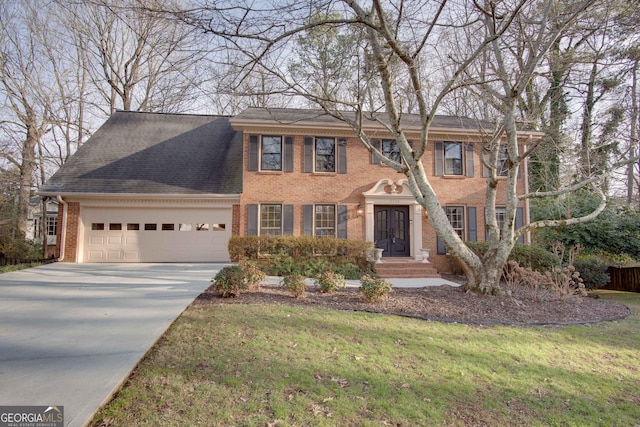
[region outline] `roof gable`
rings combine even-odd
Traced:
[[[242,135],[231,128],[228,117],[130,112],[117,111],[103,125],[49,180],[40,193],[115,193],[188,194],[240,194],[242,187]]]

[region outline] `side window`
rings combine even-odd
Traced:
[[[336,237],[336,207],[332,204],[317,204],[314,209],[314,235],[317,237]]]
[[[440,142],[438,141],[434,143],[434,176],[460,176],[475,177],[475,172],[474,143],[450,142]]]
[[[262,204],[260,207],[260,230],[259,234],[263,236],[278,236],[282,234],[282,205],[278,204]]]
[[[248,142],[248,171],[272,171],[293,172],[294,158],[294,140],[293,136],[249,135]]]
[[[508,153],[506,145],[502,144],[499,148],[498,156],[497,171],[497,176],[508,176],[509,168],[509,160]]]
[[[463,241],[477,241],[477,233],[476,206],[471,206],[467,207],[466,212],[467,214],[465,219],[465,206],[445,206],[444,210],[447,217],[454,230]],[[437,253],[443,255],[447,253],[447,251],[443,241],[437,236]]]
[[[261,147],[261,170],[282,170],[282,137],[278,136],[262,136]]]
[[[389,159],[399,163],[402,161],[398,144],[396,140],[382,140],[381,145],[381,150],[385,157],[389,158]]]
[[[499,177],[507,177],[509,172],[509,158],[508,154],[507,145],[501,144],[499,148],[496,169],[496,175]],[[489,177],[489,169],[483,165],[483,177]],[[520,179],[521,175],[522,168],[519,168],[517,178]],[[488,161],[488,155],[485,155],[484,161]]]
[[[340,174],[347,174],[347,138],[311,137],[304,137],[303,154],[303,173],[324,172],[334,172]]]
[[[336,172],[336,142],[334,138],[321,138],[317,137],[315,140],[315,172]]]
[[[57,217],[52,216],[48,216],[46,217],[47,235],[51,236],[55,236],[57,232]]]
[[[506,208],[504,207],[496,207],[495,210],[496,214],[496,218],[497,224],[501,234],[505,222],[506,216]]]
[[[444,142],[444,175],[463,175],[463,150],[462,143],[458,142]]]
[[[448,206],[444,208],[449,221],[452,226],[457,234],[459,235],[462,240],[465,240],[465,230],[464,211],[464,207],[460,206]]]

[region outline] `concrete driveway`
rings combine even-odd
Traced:
[[[193,300],[199,294],[210,285],[210,280],[223,265],[219,264],[78,264],[56,263],[17,272],[0,274],[0,405],[64,405],[65,426],[84,426],[94,413],[118,388],[145,353]]]

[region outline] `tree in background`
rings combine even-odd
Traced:
[[[202,59],[208,54],[193,29],[173,20],[166,20],[146,11],[145,6],[156,3],[151,1],[124,0],[82,1],[78,2],[29,0],[18,2],[0,0],[0,159],[0,168],[18,171],[20,176],[16,215],[12,216],[15,227],[25,234],[29,204],[35,189],[69,158],[105,117],[117,108],[159,112],[197,112],[203,107],[197,100],[204,81],[207,62]]]
[[[406,175],[414,197],[425,209],[434,228],[449,252],[460,264],[467,277],[469,287],[487,293],[493,292],[500,278],[503,266],[517,239],[527,231],[560,224],[557,220],[538,221],[515,229],[515,213],[518,202],[527,199],[559,196],[563,191],[516,194],[516,182],[519,169],[531,151],[520,153],[518,149],[518,122],[523,95],[547,58],[554,43],[576,23],[595,1],[569,1],[560,6],[556,1],[538,0],[513,0],[471,3],[461,1],[425,2],[383,2],[376,0],[366,4],[354,0],[342,2],[328,0],[317,2],[276,3],[257,9],[231,2],[204,3],[200,8],[172,11],[177,18],[209,33],[221,45],[245,57],[240,78],[251,75],[257,69],[279,79],[278,91],[285,95],[310,100],[328,114],[350,125],[364,146],[388,166]],[[488,173],[486,190],[489,248],[485,256],[480,258],[468,249],[452,228],[429,181],[421,160],[427,149],[429,131],[433,118],[447,100],[458,99],[461,89],[482,95],[495,114],[496,127],[489,130],[483,145]],[[333,75],[334,64],[352,64],[351,81],[343,81],[343,74],[337,74],[335,79],[308,81],[290,69],[291,64],[301,65],[299,58],[291,58],[290,54],[300,48],[301,39],[314,66],[326,66],[327,77]],[[400,148],[402,162],[396,162],[382,155],[372,144],[365,125],[367,120],[381,122],[394,136]],[[507,147],[509,168],[504,193],[507,201],[505,226],[500,230],[495,219],[500,144]],[[404,131],[401,116],[408,99],[412,101],[419,116],[422,130],[421,139],[410,146]],[[321,61],[322,54],[339,46],[337,32],[346,38],[356,34],[358,42],[355,50],[341,52],[349,57]],[[606,199],[601,194],[600,202],[592,212],[562,222],[578,223],[592,219],[606,207]],[[594,183],[595,178],[575,185],[569,191]],[[364,94],[380,94],[368,103]],[[406,87],[408,81],[411,89],[408,97]],[[348,84],[353,90],[340,90]]]

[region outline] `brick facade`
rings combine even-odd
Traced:
[[[260,135],[259,132],[244,132],[244,163],[243,192],[241,196],[239,234],[245,236],[248,232],[248,205],[270,203],[293,205],[293,235],[303,235],[303,206],[318,204],[347,205],[347,235],[349,239],[365,240],[365,215],[359,216],[357,212],[358,206],[365,206],[365,197],[363,193],[369,190],[380,180],[387,179],[395,182],[406,177],[387,166],[379,164],[373,164],[371,155],[357,138],[345,135],[335,136],[347,139],[347,173],[306,173],[302,171],[304,162],[303,145],[305,136],[326,137],[324,132],[294,135],[293,172],[267,171],[249,171],[249,139],[251,135]],[[459,206],[476,208],[477,241],[485,241],[485,232],[484,205],[486,182],[480,157],[481,143],[475,143],[473,155],[474,177],[460,176],[434,176],[434,143],[430,140],[427,151],[423,157],[423,163],[429,179],[443,206]],[[422,236],[410,236],[421,240],[421,247],[431,249],[430,260],[439,271],[451,271],[448,256],[436,254],[436,234],[423,212],[422,217]],[[500,179],[498,193],[497,207],[505,204],[504,187],[506,180]],[[521,177],[518,181],[518,191],[523,192],[525,182]],[[288,131],[284,127],[280,134],[286,136]],[[274,135],[273,130],[269,130],[265,135]]]

